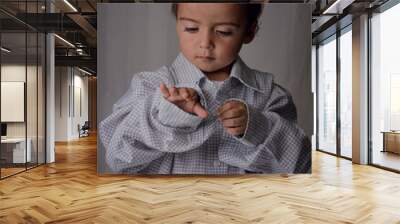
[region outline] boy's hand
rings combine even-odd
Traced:
[[[235,136],[241,136],[245,133],[248,119],[248,114],[246,105],[242,102],[240,101],[232,100],[225,103],[225,104],[218,108],[218,118],[222,123],[227,132]]]
[[[194,89],[190,88],[180,88],[172,87],[168,88],[163,82],[160,86],[161,93],[162,93],[165,99],[174,104],[186,112],[194,114],[202,118],[206,118],[208,116],[208,112],[203,108],[199,101],[199,97],[197,93]]]

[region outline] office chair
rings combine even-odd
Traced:
[[[90,128],[89,121],[85,121],[84,125],[81,128],[79,124],[78,125],[79,134],[79,138],[82,137],[86,137],[90,134],[88,132]]]

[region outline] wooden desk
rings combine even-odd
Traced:
[[[400,154],[400,133],[399,131],[395,132],[390,131],[388,132],[380,132],[383,133],[383,152],[390,152]]]
[[[32,143],[30,138],[27,138],[26,142],[25,142],[25,138],[7,138],[5,139],[1,139],[2,150],[1,155],[2,155],[2,159],[4,159],[9,163],[20,163],[31,162],[31,145]],[[25,145],[27,145],[26,150],[25,149]],[[28,144],[26,144],[27,141]]]

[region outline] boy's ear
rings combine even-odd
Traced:
[[[249,29],[248,29],[245,37],[243,42],[246,44],[250,43],[254,38],[258,29],[257,23],[253,23]]]

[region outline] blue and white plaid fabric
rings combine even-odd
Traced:
[[[230,76],[221,86],[207,79],[205,75],[180,53],[171,66],[165,66],[154,72],[142,72],[133,76],[129,90],[114,105],[112,114],[100,123],[99,136],[105,148],[107,165],[116,173],[137,174],[232,174],[255,173],[309,173],[311,169],[311,145],[309,139],[297,124],[296,108],[289,93],[273,81],[273,75],[251,69],[238,57],[232,68]],[[216,111],[225,101],[233,99],[240,100],[246,103],[249,115],[249,119],[245,134],[240,139],[226,132],[216,116]],[[162,82],[168,86],[187,87],[193,88],[198,92],[202,104],[209,113],[208,117],[203,119],[185,112],[162,97],[159,87]]]

